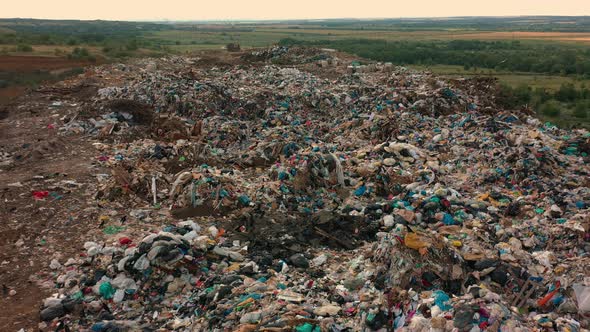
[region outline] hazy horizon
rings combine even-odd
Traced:
[[[50,18],[28,17],[0,17],[0,19],[29,20],[67,21],[116,21],[162,23],[181,23],[185,22],[190,23],[238,23],[245,22],[249,23],[280,22],[297,22],[302,21],[311,22],[336,21],[340,20],[344,21],[348,20],[361,21],[396,20],[434,20],[480,18],[518,18],[529,17],[533,18],[548,17],[558,17],[569,18],[586,17],[590,18],[590,15],[509,15],[501,16],[491,15],[487,16],[483,15],[475,15],[471,16],[441,16],[403,17],[341,17],[319,18],[297,18],[275,19],[271,18],[265,19],[177,19],[169,19],[165,18],[159,19],[129,19],[125,20],[119,19],[104,19],[98,18],[94,19],[74,18]]]
[[[343,1],[324,1],[300,0],[296,2],[281,3],[268,0],[236,1],[232,0],[208,1],[172,0],[165,2],[150,2],[134,0],[125,1],[105,0],[98,6],[89,6],[81,1],[65,0],[57,0],[49,2],[34,0],[23,0],[3,6],[0,18],[64,19],[83,20],[157,21],[247,21],[353,19],[418,18],[488,17],[539,16],[590,16],[590,0],[564,0],[559,2],[547,0],[524,0],[516,2],[507,0],[499,0],[492,2],[480,3],[464,0],[450,0],[445,2],[426,0],[413,1],[409,3],[383,0],[367,0],[361,4]]]

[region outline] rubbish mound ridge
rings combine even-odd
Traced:
[[[378,63],[361,64],[329,50],[272,48],[242,55],[240,62],[199,66],[199,59],[178,57],[134,60],[127,64],[105,65],[91,69],[96,77],[109,78],[85,104],[79,106],[80,114],[59,129],[61,136],[87,135],[94,140],[98,158],[112,173],[98,175],[94,198],[103,208],[97,232],[91,233],[78,256],[50,262],[56,278],[45,285],[56,292],[41,307],[42,330],[66,325],[74,331],[535,331],[582,331],[589,328],[590,298],[590,188],[590,134],[583,130],[563,130],[520,111],[501,110],[494,104],[494,82],[486,79],[448,80],[425,73]],[[279,65],[272,59],[289,56],[289,65]]]

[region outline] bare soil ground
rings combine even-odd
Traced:
[[[67,68],[84,67],[95,63],[85,60],[75,60],[59,57],[31,56],[0,56],[0,71],[7,71],[30,72],[37,70],[51,70]]]
[[[25,93],[26,89],[26,87],[20,86],[11,86],[4,88],[0,89],[0,104],[6,103],[7,102],[14,98],[19,96]]]
[[[96,64],[86,60],[74,60],[61,57],[35,56],[0,56],[0,72],[25,74],[39,72],[49,72],[53,74],[59,74],[72,69],[85,67]],[[9,85],[0,89],[0,105],[7,103],[16,97],[23,95],[27,91],[27,86],[19,85],[14,85],[9,83]]]
[[[59,118],[71,111],[67,106],[56,109],[50,107],[52,97],[45,93],[32,93],[3,107],[3,115],[0,121],[0,153],[9,153],[18,159],[14,164],[0,167],[0,275],[1,290],[0,303],[4,313],[0,316],[0,331],[16,331],[23,327],[28,331],[34,331],[39,321],[38,314],[42,299],[49,295],[37,285],[53,277],[45,271],[54,252],[59,250],[75,257],[84,240],[83,236],[97,219],[87,200],[87,191],[93,187],[96,173],[101,169],[95,162],[94,149],[86,138],[81,136],[64,139],[58,137],[53,125],[59,125]],[[44,200],[35,200],[31,193],[38,190],[56,193]],[[31,107],[20,107],[25,100]],[[75,181],[65,186],[63,181]],[[10,296],[11,290],[16,291],[16,295]]]

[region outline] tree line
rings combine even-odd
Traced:
[[[534,109],[540,114],[544,116],[553,118],[567,114],[577,119],[586,120],[590,119],[590,89],[583,84],[578,88],[572,83],[563,83],[558,90],[553,92],[545,88],[532,88],[526,85],[520,85],[514,88],[508,85],[500,85],[496,98],[497,102],[502,106],[512,109],[524,106],[528,106]]]
[[[430,41],[390,41],[361,39],[304,41],[288,38],[280,40],[279,45],[303,45],[332,48],[374,60],[386,62],[391,62],[402,65],[457,65],[469,69],[474,67],[515,72],[524,72],[565,75],[579,75],[590,78],[590,48],[561,44],[552,43],[512,41],[454,40]]]

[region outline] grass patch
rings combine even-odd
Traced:
[[[463,77],[484,76],[492,76],[498,78],[499,82],[507,84],[513,87],[517,87],[522,85],[526,85],[532,88],[545,88],[551,91],[556,91],[565,83],[569,83],[573,84],[578,88],[585,86],[590,88],[590,79],[584,79],[567,76],[524,73],[475,68],[467,70],[463,66],[447,65],[434,65],[430,66],[418,65],[409,65],[408,67],[418,70],[425,70],[430,71],[438,75],[455,78]]]

